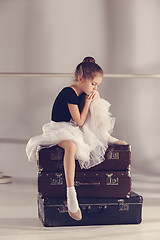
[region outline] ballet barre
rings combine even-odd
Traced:
[[[0,72],[0,77],[74,77],[74,74],[72,73],[24,73],[8,72]],[[160,74],[104,74],[103,78],[160,78]]]

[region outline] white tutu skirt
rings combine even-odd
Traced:
[[[64,140],[71,140],[75,142],[77,147],[76,158],[79,162],[81,168],[87,169],[96,165],[104,161],[104,155],[109,143],[112,143],[118,139],[111,136],[115,122],[115,118],[111,117],[111,113],[109,111],[110,103],[104,99],[98,98],[91,103],[87,118],[83,126],[81,127],[77,126],[73,120],[69,122],[57,122],[51,121],[45,124],[42,128],[43,134],[36,136],[32,137],[28,142],[26,147],[26,151],[29,161],[33,162],[38,160],[38,153],[41,148],[46,147],[50,147],[56,145]]]

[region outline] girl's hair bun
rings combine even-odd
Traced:
[[[95,63],[95,59],[92,57],[85,57],[82,62],[89,63]]]
[[[75,72],[75,81],[78,81],[78,76],[82,76],[84,79],[91,78],[89,79],[94,79],[94,78],[97,74],[98,73],[102,75],[103,77],[103,71],[101,67],[96,63],[95,64],[95,59],[92,57],[85,57],[82,62],[77,65]]]

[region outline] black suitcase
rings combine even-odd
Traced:
[[[133,192],[131,192],[131,197],[123,199],[124,198],[103,198],[99,199],[91,198],[93,199],[85,198],[79,198],[79,205],[81,209],[83,217],[81,221],[77,221],[71,218],[68,213],[66,204],[65,199],[47,198],[43,198],[39,193],[38,198],[38,215],[42,222],[45,227],[71,226],[79,226],[98,225],[121,224],[137,224],[141,223],[142,217],[142,209],[143,197]]]
[[[105,161],[91,168],[86,170],[87,171],[116,170],[128,170],[130,169],[131,159],[131,146],[129,145],[118,145],[110,144],[105,154]],[[39,155],[38,168],[39,166],[40,171],[63,171],[63,161],[64,151],[62,148],[57,145],[50,147],[44,146],[40,146]],[[76,171],[80,171],[81,169],[79,165],[78,161],[76,161]]]
[[[78,197],[83,197],[87,198],[88,197],[99,198],[120,197],[124,198],[126,197],[130,197],[131,187],[131,180],[130,171],[101,171],[95,172],[97,171],[91,171],[85,172],[81,170],[75,173],[75,184]],[[66,188],[65,177],[64,172],[38,172],[38,191],[45,197],[52,197],[59,198],[66,197]]]

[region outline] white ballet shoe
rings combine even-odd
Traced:
[[[74,220],[80,221],[82,218],[82,214],[80,208],[79,208],[77,212],[71,212],[69,209],[68,212],[71,218],[76,219]]]

